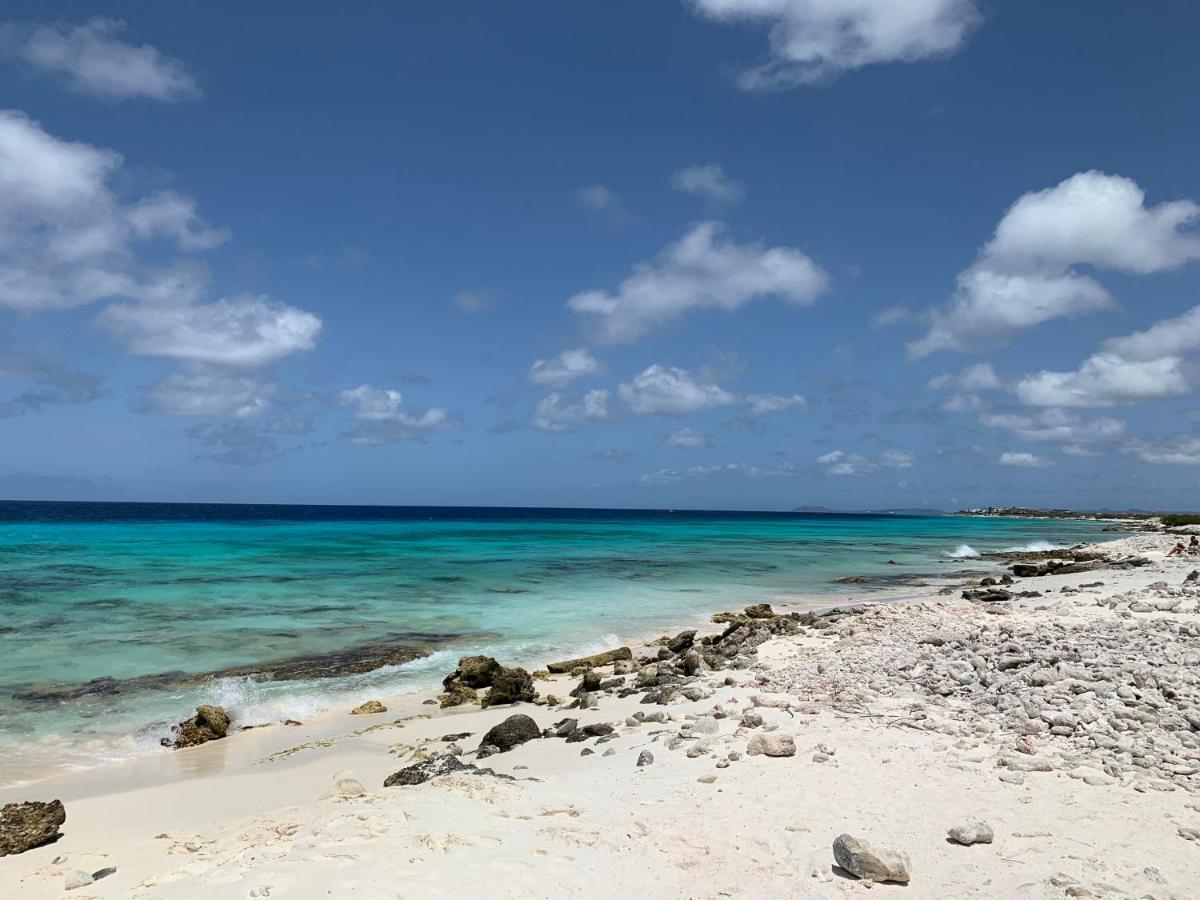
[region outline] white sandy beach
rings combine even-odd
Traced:
[[[68,813],[61,840],[0,861],[0,896],[62,897],[68,878],[115,866],[116,872],[66,894],[73,898],[291,897],[422,898],[484,893],[496,897],[846,897],[866,890],[916,898],[1200,897],[1200,750],[1178,711],[1200,711],[1200,586],[1180,587],[1198,559],[1163,559],[1174,537],[1146,533],[1101,546],[1109,552],[1146,554],[1153,566],[1019,579],[1013,590],[1042,593],[1001,603],[972,603],[931,587],[908,599],[765,642],[751,669],[701,672],[704,699],[645,705],[640,694],[599,693],[597,708],[567,711],[534,704],[442,711],[417,697],[383,698],[390,712],[368,717],[339,714],[299,726],[256,729],[191,749],[1,791],[0,801],[62,799]],[[459,733],[466,764],[487,729],[519,712],[546,729],[565,717],[616,726],[613,738],[575,743],[553,738],[535,739],[479,763],[517,780],[454,773],[414,786],[382,787],[386,776],[448,745],[443,736]],[[835,867],[830,844],[844,832],[908,854],[912,874],[908,885],[859,882]],[[992,826],[994,842],[962,847],[947,840],[948,829],[977,818]],[[793,756],[747,755],[748,743],[758,735],[794,738]],[[579,679],[562,675],[537,684],[540,693],[566,698]],[[667,713],[667,722],[635,722],[634,713]],[[636,764],[647,749],[654,762]]]

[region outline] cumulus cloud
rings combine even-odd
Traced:
[[[0,26],[0,56],[19,62],[29,68],[58,78],[72,90],[106,100],[149,99],[169,102],[200,97],[197,84],[180,61],[166,56],[150,44],[137,45],[121,38],[127,24],[115,19],[95,18],[83,24],[9,25]]]
[[[694,427],[684,427],[671,432],[664,438],[662,443],[667,446],[679,448],[689,448],[708,447],[712,446],[711,437],[701,430]]]
[[[620,397],[634,414],[641,415],[655,414],[673,416],[681,416],[737,403],[737,397],[716,384],[698,382],[687,370],[655,364],[650,366],[627,383],[622,383],[618,389]]]
[[[980,394],[986,391],[996,390],[1002,387],[1002,382],[990,363],[979,363],[965,368],[955,373],[944,373],[935,377],[927,383],[930,388],[936,390],[954,388],[953,392],[942,401],[941,408],[948,412],[957,413],[972,412],[982,410],[985,404]]]
[[[342,390],[336,398],[343,405],[351,408],[360,423],[349,435],[352,442],[362,444],[380,444],[411,440],[422,441],[431,433],[452,426],[456,421],[446,408],[434,407],[418,411],[409,410],[400,391],[363,384],[355,388]]]
[[[1147,207],[1143,190],[1133,180],[1096,171],[1078,173],[1049,189],[1025,194],[1007,211],[975,263],[957,277],[957,290],[948,305],[931,312],[932,323],[926,335],[908,345],[909,356],[919,358],[942,349],[968,350],[1005,341],[1019,331],[1053,319],[1096,312],[1116,305],[1106,289],[1094,278],[1076,271],[1078,265],[1133,274],[1160,272],[1200,258],[1200,234],[1192,227],[1200,217],[1200,206],[1187,199]]]
[[[1103,346],[1106,351],[1128,360],[1145,361],[1180,355],[1200,347],[1200,304],[1181,315],[1159,321],[1145,330],[1107,340]]]
[[[528,380],[535,384],[560,390],[579,378],[603,374],[606,370],[604,364],[585,348],[567,350],[550,359],[538,359],[532,365],[528,373]]]
[[[600,214],[614,221],[620,221],[625,219],[627,215],[623,202],[610,188],[600,184],[594,184],[585,187],[576,192],[576,201],[584,208],[592,212]]]
[[[816,462],[823,467],[826,474],[834,476],[856,476],[878,471],[882,469],[906,469],[911,467],[915,458],[913,454],[904,450],[888,449],[874,458],[855,453],[850,453],[840,450],[833,450],[818,457]]]
[[[1059,408],[1050,408],[1034,414],[1012,413],[983,413],[979,419],[982,426],[1005,429],[1025,441],[1083,445],[1115,441],[1124,437],[1125,427],[1122,421],[1107,417],[1084,419],[1079,415]]]
[[[769,28],[769,60],[739,73],[739,84],[746,89],[771,89],[813,84],[873,64],[918,61],[950,55],[962,47],[982,18],[975,0],[685,0],[698,14],[719,22],[766,24]]]
[[[756,298],[774,296],[797,305],[810,305],[828,286],[828,275],[799,249],[785,247],[767,248],[755,243],[739,244],[724,237],[722,223],[707,221],[694,226],[681,239],[665,248],[654,260],[638,264],[615,293],[588,291],[569,298],[567,307],[592,322],[597,340],[613,343],[634,341],[696,309],[738,310]]]
[[[1024,468],[1043,468],[1052,466],[1053,462],[1028,452],[1005,452],[1000,455],[998,462],[1001,466]]]
[[[719,164],[709,164],[688,166],[673,173],[669,182],[675,189],[715,203],[736,203],[745,198],[745,190],[742,184],[730,178]]]
[[[1124,448],[1126,452],[1135,455],[1145,462],[1155,464],[1193,466],[1200,465],[1200,437],[1188,435],[1181,435],[1155,442],[1142,439],[1132,441]]]
[[[100,314],[100,321],[126,342],[131,352],[140,355],[164,356],[189,362],[219,364],[238,367],[258,367],[314,346],[321,329],[321,320],[315,315],[261,296],[242,296],[205,303],[164,303],[112,304]]]
[[[806,398],[798,394],[787,395],[767,394],[751,394],[744,397],[748,413],[753,416],[764,416],[796,407],[803,407],[807,405]]]
[[[145,392],[144,405],[147,411],[176,415],[246,418],[257,416],[268,408],[276,389],[275,384],[252,378],[215,373],[194,372],[170,374],[154,382]]]
[[[1042,371],[1022,378],[1014,387],[1015,394],[1025,405],[1061,407],[1100,407],[1139,402],[1184,394],[1190,389],[1182,368],[1182,361],[1175,356],[1143,361],[1130,361],[1111,353],[1100,353],[1088,358],[1077,370],[1068,372]]]
[[[116,193],[110,183],[123,162],[119,153],[87,144],[61,140],[45,132],[39,124],[18,111],[0,111],[0,244],[0,305],[26,312],[74,307],[113,297],[156,299],[165,289],[180,289],[195,295],[202,290],[202,279],[184,267],[164,271],[137,265],[134,251],[140,244],[166,240],[184,252],[214,247],[228,238],[228,230],[210,226],[197,215],[194,200],[180,193],[167,190],[127,204]]]
[[[601,421],[608,418],[610,394],[608,390],[599,389],[589,391],[577,402],[565,402],[562,394],[557,391],[544,397],[537,405],[532,416],[534,426],[541,430],[551,432],[568,432],[575,424],[585,421]]]

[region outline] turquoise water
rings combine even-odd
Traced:
[[[845,574],[950,573],[972,561],[951,556],[963,543],[981,552],[1043,542],[1063,545],[1102,538],[1097,523],[940,517],[522,510],[379,509],[0,503],[0,783],[159,750],[158,739],[199,701],[230,706],[239,725],[304,717],[367,697],[428,688],[465,652],[481,651],[535,667],[562,655],[601,649],[626,636],[691,622],[713,611],[782,596],[865,593],[830,582]],[[93,679],[210,673],[280,659],[325,654],[379,640],[418,644],[431,656],[365,673],[274,682],[243,676],[190,680],[178,675],[120,687],[120,692],[48,700],[35,692],[76,688]]]

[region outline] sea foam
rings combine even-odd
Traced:
[[[947,552],[946,555],[952,558],[976,558],[982,555],[968,544],[960,544],[951,552]]]

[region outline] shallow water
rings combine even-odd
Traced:
[[[0,783],[155,751],[160,737],[198,702],[221,702],[242,725],[308,716],[374,695],[424,689],[435,684],[461,653],[483,651],[529,665],[612,645],[618,635],[636,634],[692,620],[708,611],[789,595],[848,592],[831,580],[846,574],[947,573],[979,563],[961,548],[982,552],[1044,542],[1062,546],[1102,537],[1099,523],[975,518],[631,511],[0,503]],[[380,642],[429,654],[406,664],[350,674],[328,655]],[[250,676],[203,677],[210,673],[300,658],[287,680],[264,680]],[[94,678],[116,678],[116,690],[78,690]]]

